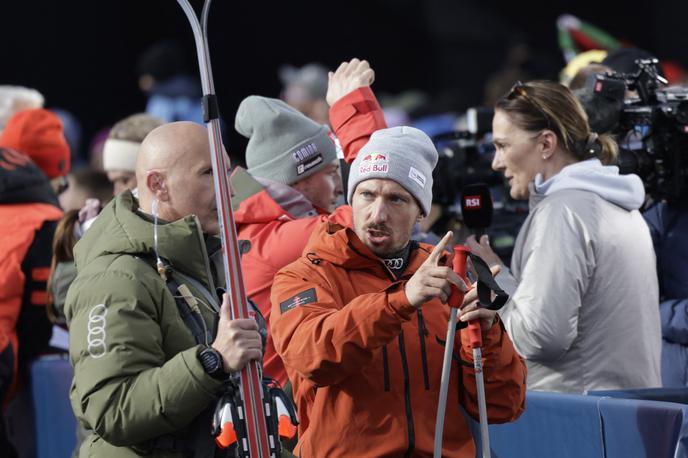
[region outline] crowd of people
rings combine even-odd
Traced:
[[[247,140],[246,167],[232,167],[229,173],[246,293],[266,322],[266,330],[254,319],[231,319],[226,289],[213,176],[211,161],[207,131],[196,115],[198,88],[171,70],[162,83],[142,69],[141,87],[151,94],[147,113],[134,114],[114,124],[102,143],[102,168],[70,169],[70,149],[60,120],[32,90],[14,88],[15,102],[0,128],[0,220],[4,256],[0,264],[0,392],[6,425],[0,425],[0,448],[10,456],[30,456],[12,425],[23,412],[15,405],[28,384],[30,363],[43,354],[56,351],[51,329],[69,331],[69,357],[74,373],[70,399],[79,427],[76,457],[220,456],[210,426],[218,398],[228,389],[227,379],[250,361],[261,361],[264,373],[286,389],[298,412],[298,442],[283,445],[282,456],[429,456],[432,452],[445,346],[453,346],[442,456],[474,457],[475,447],[464,412],[477,420],[479,411],[471,342],[467,330],[458,331],[455,342],[444,342],[450,311],[447,303],[454,290],[465,294],[459,313],[460,321],[479,320],[482,336],[488,422],[513,422],[524,411],[526,389],[573,393],[605,389],[686,386],[686,302],[684,256],[676,256],[677,235],[686,220],[661,201],[641,215],[647,201],[643,182],[636,174],[621,175],[615,165],[619,148],[612,135],[592,129],[586,108],[567,85],[552,81],[517,82],[495,102],[491,133],[495,150],[491,168],[503,175],[511,199],[528,201],[530,211],[517,236],[510,267],[496,255],[487,236],[460,240],[451,232],[436,234],[437,244],[425,244],[421,225],[433,210],[433,178],[439,154],[428,133],[410,125],[393,125],[372,89],[376,74],[366,60],[352,59],[329,72],[319,65],[282,69],[283,99],[252,95],[242,100],[232,124]],[[481,307],[475,286],[452,270],[451,246],[463,243],[486,262],[510,298],[500,312]],[[153,57],[162,60],[170,50],[162,47]],[[183,97],[169,95],[181,86]]]

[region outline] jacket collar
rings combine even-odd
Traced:
[[[26,155],[0,147],[0,203],[5,204],[36,203],[46,203],[59,208],[58,200],[46,176]]]
[[[251,176],[245,169],[238,167],[234,169],[230,179],[236,193],[232,201],[232,205],[235,212],[235,221],[239,224],[264,223],[277,220],[283,220],[287,221],[313,216],[324,213],[315,207],[300,193],[290,186],[264,179]]]
[[[369,270],[380,276],[386,276],[394,280],[394,276],[381,259],[377,256],[362,242],[353,229],[330,222],[324,222],[316,227],[303,253],[305,257],[314,256],[349,270]],[[406,279],[413,275],[427,258],[432,250],[432,246],[411,241],[418,248],[412,249],[407,267],[400,279]]]
[[[154,261],[156,254],[154,243],[154,225],[150,216],[138,211],[138,202],[128,190],[119,195],[109,204],[103,210],[91,227],[75,247],[75,259],[80,270],[100,256],[112,254],[128,254]],[[206,243],[206,236],[202,233],[196,217],[192,215],[173,222],[158,221],[158,254],[173,268],[200,281],[210,290],[212,283]],[[213,243],[215,238],[209,238]]]

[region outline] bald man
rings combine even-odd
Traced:
[[[216,293],[217,280],[209,257],[219,250],[218,225],[207,131],[201,126],[188,122],[165,124],[153,130],[142,143],[136,169],[139,192],[139,202],[126,190],[106,207],[74,249],[78,274],[68,293],[65,310],[70,329],[70,356],[74,371],[71,399],[73,409],[79,421],[93,432],[80,448],[80,456],[96,457],[213,457],[216,449],[210,431],[213,411],[229,371],[241,370],[249,360],[261,359],[261,339],[254,320],[230,320],[227,300],[220,301]],[[154,234],[157,211],[157,244]]]

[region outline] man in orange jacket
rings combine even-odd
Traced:
[[[250,139],[245,153],[248,169],[236,168],[231,178],[236,195],[233,199],[238,238],[250,242],[250,249],[243,255],[242,263],[247,294],[256,304],[269,323],[270,317],[270,290],[276,271],[299,258],[312,231],[320,221],[330,219],[345,225],[351,225],[351,209],[346,205],[335,210],[337,198],[343,193],[334,137],[327,126],[316,123],[280,100],[250,95],[241,103],[237,112],[235,125],[238,132]],[[357,152],[367,141],[371,133],[386,126],[381,109],[370,87],[374,79],[374,72],[365,60],[354,59],[344,63],[330,76],[327,99],[331,107],[330,120],[348,163],[352,162]],[[288,379],[281,358],[275,352],[272,337],[268,336],[264,359],[264,372],[284,385]]]
[[[302,457],[377,457],[432,456],[434,433],[449,307],[445,305],[453,286],[466,292],[468,286],[452,271],[444,249],[452,237],[449,232],[436,247],[411,241],[412,228],[421,216],[428,213],[432,199],[432,172],[437,162],[437,152],[431,140],[419,130],[409,127],[396,127],[375,132],[353,162],[348,181],[348,200],[353,210],[353,229],[326,220],[318,225],[304,250],[304,255],[277,274],[271,291],[272,311],[271,329],[276,349],[283,360],[292,382],[300,418],[299,442],[294,452]],[[466,294],[460,316],[462,320],[480,319],[482,328],[485,384],[489,422],[497,423],[515,420],[524,409],[526,369],[495,312],[477,308],[475,289]],[[443,457],[475,457],[475,447],[459,404],[474,418],[478,416],[477,395],[469,337],[463,330],[452,344],[456,355],[451,374],[444,431]]]

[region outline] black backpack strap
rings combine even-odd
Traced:
[[[151,454],[157,451],[178,453],[187,458],[200,458],[226,456],[217,450],[212,436],[206,432],[211,425],[214,406],[209,406],[194,419],[188,426],[177,432],[162,435],[149,440],[132,448],[144,454]],[[174,270],[168,263],[164,263],[164,280],[167,288],[173,297],[181,318],[193,336],[196,343],[204,345],[211,343],[206,340],[206,332],[212,332],[207,328],[197,304],[194,305],[197,301],[188,288],[177,280]],[[152,267],[159,274],[155,259],[136,256]]]

